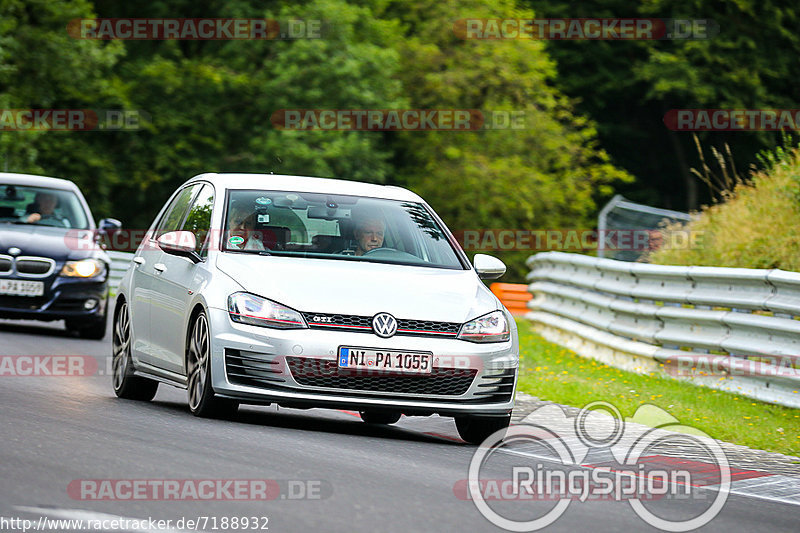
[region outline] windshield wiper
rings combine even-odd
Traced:
[[[258,254],[262,256],[271,256],[272,254],[271,252],[264,250],[262,251],[258,251]]]

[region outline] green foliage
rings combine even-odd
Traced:
[[[20,109],[119,108],[124,106],[124,99],[118,89],[118,81],[111,73],[112,67],[125,52],[122,43],[71,39],[65,30],[70,19],[92,16],[92,4],[83,0],[72,2],[32,2],[7,0],[0,3],[0,109]],[[83,186],[101,210],[108,205],[108,188],[120,178],[113,170],[113,157],[98,147],[98,136],[85,132],[6,131],[0,135],[0,156],[3,160],[3,170],[50,174],[71,179]]]
[[[494,228],[530,229],[592,226],[598,203],[611,195],[613,185],[631,178],[614,166],[599,145],[594,124],[576,114],[568,100],[553,86],[556,70],[541,42],[461,41],[453,32],[453,20],[468,16],[532,16],[509,0],[471,0],[459,4],[421,0],[411,2],[323,0],[311,2],[198,0],[112,2],[34,3],[11,0],[0,5],[0,102],[5,107],[47,107],[139,110],[149,117],[138,131],[63,133],[5,133],[0,140],[11,170],[38,172],[75,179],[84,190],[98,217],[113,215],[130,227],[146,227],[167,196],[182,182],[200,172],[252,171],[336,177],[409,186],[430,201],[454,230]],[[72,18],[102,17],[262,17],[276,19],[321,19],[331,23],[324,38],[277,41],[98,41],[73,39],[65,29]],[[468,132],[421,132],[289,131],[276,128],[270,119],[280,109],[394,109],[461,109],[525,112],[525,128]],[[504,257],[512,263],[508,280],[521,279],[526,252]]]
[[[557,87],[577,101],[577,110],[597,122],[600,141],[618,165],[640,178],[635,185],[619,189],[626,197],[653,205],[682,210],[697,208],[701,200],[710,198],[690,173],[690,168],[697,165],[691,133],[668,131],[661,119],[669,109],[695,108],[795,108],[797,99],[796,81],[800,75],[800,36],[797,32],[798,16],[797,4],[788,0],[738,0],[734,2],[716,2],[709,0],[586,0],[578,4],[559,0],[529,0],[524,3],[534,8],[538,17],[650,17],[688,19],[711,19],[719,26],[718,34],[706,39],[631,41],[547,41],[547,49],[558,64]],[[755,160],[755,154],[780,142],[778,135],[768,132],[715,132],[698,134],[704,146],[713,146],[721,153],[726,142],[731,147],[738,168],[747,169]]]
[[[401,18],[407,30],[401,48],[403,67],[400,74],[413,107],[431,109],[477,109],[485,112],[516,110],[525,113],[524,129],[498,129],[473,132],[406,132],[396,140],[403,155],[398,170],[403,182],[427,199],[453,230],[591,228],[598,201],[611,195],[612,185],[631,178],[613,166],[597,144],[593,123],[575,115],[567,100],[551,83],[555,70],[540,41],[494,41],[460,40],[453,36],[453,21],[459,18],[532,17],[532,13],[516,10],[513,2],[505,0],[460,2],[456,5],[432,0],[394,5],[389,10]],[[509,280],[523,280],[525,253],[497,254],[509,263]]]

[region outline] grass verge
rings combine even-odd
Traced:
[[[596,361],[583,358],[569,350],[545,340],[535,332],[525,319],[517,319],[520,341],[520,373],[518,390],[545,400],[577,407],[581,407],[593,401],[606,401],[616,406],[624,417],[632,416],[640,405],[649,404],[660,407],[676,418],[682,424],[694,427],[717,439],[758,449],[800,456],[800,410],[765,403],[742,396],[697,386],[658,375],[643,375],[617,369]]]

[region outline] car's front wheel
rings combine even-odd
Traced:
[[[211,340],[208,321],[204,312],[200,312],[195,319],[192,326],[187,357],[187,364],[189,407],[193,415],[200,417],[225,418],[233,416],[238,408],[238,402],[216,397],[211,383]]]
[[[130,318],[127,303],[123,302],[115,314],[112,339],[112,361],[113,387],[116,395],[121,398],[134,400],[149,401],[153,399],[157,391],[158,382],[138,376],[133,375],[134,369],[131,357],[131,341]]]
[[[460,436],[464,441],[473,444],[480,444],[491,435],[500,430],[506,431],[510,423],[511,416],[492,417],[472,416],[466,417],[457,417],[455,420],[457,429]]]

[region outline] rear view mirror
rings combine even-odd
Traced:
[[[16,187],[13,185],[9,185],[5,187],[5,200],[10,201],[22,201],[26,198],[18,193]]]
[[[308,208],[307,217],[311,219],[338,220],[345,219],[350,219],[352,210],[348,208],[335,207],[333,208],[325,206],[311,206]]]

